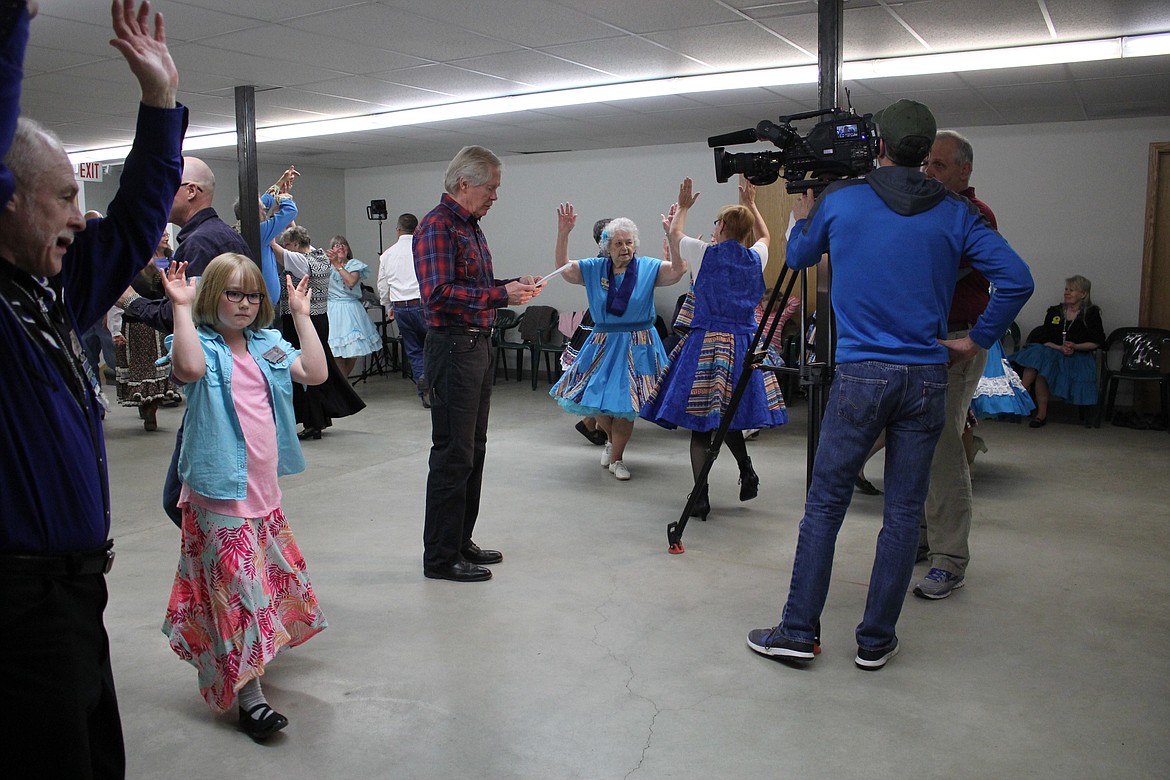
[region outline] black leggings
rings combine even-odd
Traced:
[[[707,450],[714,436],[714,431],[703,432],[691,431],[690,453],[693,476],[697,480],[707,456]],[[746,444],[742,431],[736,430],[729,430],[726,434],[723,444],[728,448],[742,469],[748,458]]]

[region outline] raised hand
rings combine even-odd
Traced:
[[[173,108],[176,104],[178,73],[166,43],[165,28],[162,13],[156,14],[153,35],[149,26],[150,6],[149,0],[144,0],[136,13],[132,0],[112,0],[111,12],[113,29],[116,37],[109,42],[123,55],[140,85],[143,105],[161,108]]]
[[[690,177],[686,177],[680,185],[678,198],[676,204],[678,208],[687,209],[694,205],[701,193],[693,192],[693,183]]]
[[[755,203],[756,188],[754,184],[747,180],[741,177],[739,185],[739,204],[749,208]]]
[[[196,296],[196,279],[186,279],[186,269],[188,264],[184,262],[178,263],[172,262],[163,274],[162,280],[164,291],[174,306],[189,306],[193,304]]]
[[[669,231],[670,226],[674,216],[678,208],[678,203],[674,202],[671,206],[666,214],[660,214],[660,216],[664,233]]]
[[[290,192],[294,179],[301,174],[295,169],[295,165],[290,165],[288,169],[284,172],[276,184],[282,194]]]
[[[290,312],[294,315],[309,315],[312,291],[309,287],[309,275],[304,276],[296,286],[293,285],[291,276],[286,275],[286,282],[288,293]]]
[[[561,203],[558,208],[557,212],[558,220],[558,233],[568,233],[575,227],[576,219],[575,209],[571,203]]]

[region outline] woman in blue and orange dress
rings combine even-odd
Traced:
[[[692,468],[697,482],[715,430],[720,427],[727,404],[745,366],[757,324],[756,307],[766,288],[762,270],[768,258],[769,231],[755,203],[755,187],[748,181],[740,184],[740,204],[725,206],[719,210],[710,245],[684,235],[685,217],[698,198],[688,177],[681,184],[668,235],[671,256],[681,256],[694,270],[694,313],[689,332],[673,350],[665,376],[640,416],[665,427],[683,427],[692,431],[690,449]],[[757,496],[759,480],[746,449],[743,430],[785,425],[789,416],[774,372],[754,372],[733,415],[725,442],[739,465],[741,502]],[[703,485],[692,513],[705,519],[710,509],[707,485]]]

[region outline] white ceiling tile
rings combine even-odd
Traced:
[[[377,74],[378,78],[394,83],[442,92],[454,98],[465,99],[494,96],[532,91],[534,85],[520,83],[473,72],[456,67],[442,64],[395,70],[387,73]]]
[[[580,10],[559,3],[542,0],[496,0],[490,3],[469,3],[464,0],[388,0],[387,5],[430,19],[488,35],[526,47],[537,47],[610,37],[620,34],[588,14],[598,9],[594,4],[582,5]],[[523,19],[523,24],[517,24],[516,19]]]
[[[569,61],[562,57],[556,57],[542,51],[520,50],[454,61],[453,65],[470,70],[493,75],[504,79],[531,84],[542,89],[564,88],[610,82],[611,78],[600,70]]]
[[[365,74],[422,64],[424,60],[381,48],[361,45],[340,37],[276,25],[267,25],[261,28],[235,32],[202,39],[200,43],[210,48],[229,52],[244,51],[256,53],[275,61],[296,62],[308,59],[315,65],[348,74]]]
[[[1035,0],[964,0],[960,2],[945,1],[909,3],[893,8],[901,18],[927,42],[933,51],[950,51],[1001,46],[1006,40],[1018,45],[1049,42],[1051,38],[1039,5]]]
[[[1090,2],[1086,0],[1046,0],[1046,5],[1058,35],[1070,38],[1085,38],[1110,37],[1164,31],[1166,20],[1166,3],[1162,0],[1112,0],[1108,2]]]
[[[291,20],[288,24],[293,27],[311,32],[322,33],[371,47],[384,48],[430,61],[443,61],[471,56],[477,56],[511,50],[517,47],[496,39],[381,5],[362,4],[336,11],[324,16]]]
[[[708,0],[672,0],[668,3],[638,2],[623,2],[608,0],[604,2],[591,2],[580,6],[586,14],[605,23],[630,32],[644,34],[676,29],[700,27],[734,21],[741,17],[719,3]]]
[[[547,47],[544,51],[596,68],[620,78],[639,79],[665,75],[683,75],[707,71],[712,69],[669,50],[634,37],[626,37],[598,42]]]
[[[754,68],[776,67],[815,62],[815,40],[811,49],[812,57],[787,42],[766,27],[752,22],[742,21],[719,26],[676,30],[647,34],[647,38],[681,54],[687,55],[708,63],[716,70],[734,70]]]

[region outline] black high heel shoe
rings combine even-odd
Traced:
[[[691,517],[698,517],[701,521],[706,521],[711,509],[709,499],[707,486],[704,486],[698,498],[692,506],[690,514]]]
[[[308,439],[319,440],[322,438],[322,430],[315,428],[305,428],[297,434],[298,439],[303,440],[310,440]]]
[[[740,464],[740,492],[739,499],[741,502],[750,500],[757,497],[760,479],[754,470],[750,457]]]

